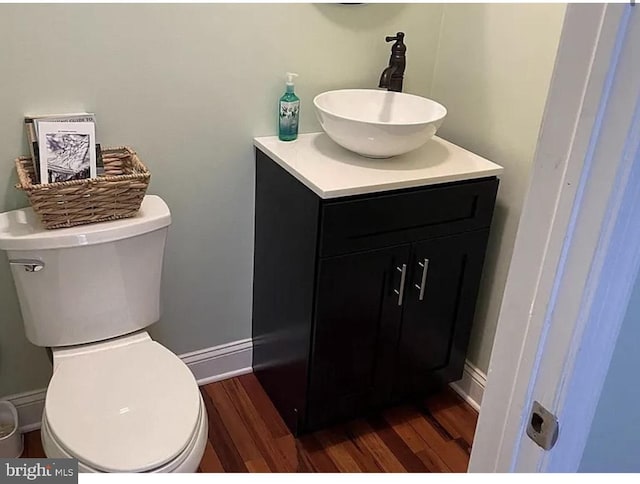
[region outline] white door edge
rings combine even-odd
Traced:
[[[533,394],[547,400],[560,419],[563,437],[550,452],[528,451],[529,461],[538,461],[538,470],[549,472],[574,472],[578,470],[593,419],[640,265],[640,64],[637,57],[637,47],[640,43],[640,15],[633,9],[625,7],[618,22],[618,31],[608,79],[604,105],[596,143],[592,152],[590,182],[586,187],[577,220],[565,274],[567,287],[560,286],[560,298],[551,318],[550,342],[544,349],[543,354],[553,353],[562,348],[567,353],[563,365],[544,362],[540,368]],[[575,320],[574,331],[563,333],[563,320]],[[590,259],[591,265],[585,278],[581,275]],[[526,466],[525,454],[520,459],[519,464]],[[577,292],[578,281],[583,281],[583,287]],[[571,292],[578,296],[572,303]],[[612,187],[607,193],[606,182]]]
[[[612,250],[609,239],[599,239],[600,232],[607,221],[616,220],[621,206],[610,205],[610,194],[623,193],[627,181],[619,175],[625,162],[624,157],[598,155],[598,146],[623,146],[611,130],[599,130],[600,126],[617,126],[627,132],[635,101],[630,99],[628,109],[604,110],[620,93],[620,86],[610,82],[611,70],[618,68],[616,58],[620,55],[619,32],[630,13],[630,7],[623,5],[568,5],[554,72],[535,158],[531,182],[520,223],[502,306],[469,468],[470,472],[554,470],[556,461],[544,459],[545,453],[529,440],[524,432],[532,400],[538,400],[551,410],[561,412],[560,404],[572,400],[556,398],[562,382],[571,380],[576,354],[569,351],[579,347],[585,314],[580,314],[580,303],[594,291],[586,284],[593,253]],[[591,364],[607,368],[615,337],[608,342],[611,348],[592,358]],[[569,432],[563,432],[561,423],[561,444],[580,445]],[[564,463],[565,468],[577,468],[581,452]],[[597,395],[591,395],[590,405],[597,406]],[[596,214],[590,221],[584,212]],[[627,277],[627,285],[632,286],[633,278]],[[559,322],[558,312],[565,318]]]

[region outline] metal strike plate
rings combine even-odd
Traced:
[[[545,450],[550,450],[555,444],[557,440],[559,431],[559,425],[556,416],[550,412],[538,402],[534,401],[529,418],[526,431],[527,435],[538,445]]]

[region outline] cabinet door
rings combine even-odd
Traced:
[[[410,245],[323,259],[319,261],[316,295],[315,314],[307,420],[307,429],[312,430],[332,421],[353,417],[375,404],[389,399],[392,391],[392,371],[398,337],[401,309],[402,284],[408,285],[407,265],[410,251]]]
[[[434,239],[413,244],[410,262],[410,279],[406,290],[395,374],[394,393],[397,398],[423,394],[431,387],[459,379],[462,374],[485,252],[488,231],[484,230]]]

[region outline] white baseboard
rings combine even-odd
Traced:
[[[189,367],[193,373],[199,385],[203,385],[245,374],[252,372],[252,352],[253,346],[252,341],[250,338],[180,355],[180,357]]]
[[[42,415],[46,393],[46,388],[38,390],[16,394],[1,399],[7,400],[13,404],[16,408],[18,415],[19,428],[22,433],[29,432],[40,428]]]
[[[449,385],[455,391],[470,405],[477,411],[480,411],[480,409],[487,378],[486,374],[468,361],[466,360],[462,379]]]
[[[246,339],[184,354],[179,356],[192,371],[199,386],[252,372],[252,339]],[[11,402],[17,409],[21,433],[29,432],[40,428],[46,393],[46,389],[42,389],[9,396],[2,398]]]

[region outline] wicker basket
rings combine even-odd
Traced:
[[[15,187],[24,191],[28,197],[31,205],[46,229],[55,229],[131,217],[137,214],[149,184],[150,173],[134,151],[127,147],[119,147],[101,150],[106,175],[89,179],[33,185],[34,170],[31,158],[26,156],[15,160],[19,183]]]

